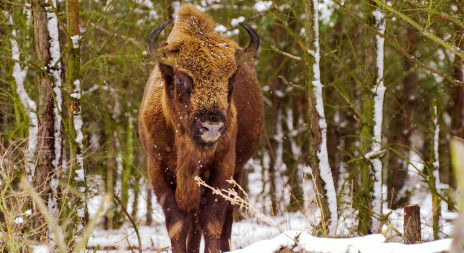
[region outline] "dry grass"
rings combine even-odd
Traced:
[[[59,216],[61,217],[57,220],[49,211],[45,199],[47,195],[43,192],[39,192],[33,184],[27,180],[23,172],[25,171],[25,160],[22,154],[22,149],[23,143],[19,142],[14,142],[5,148],[0,143],[0,252],[30,252],[32,248],[44,244],[56,249],[60,252],[83,252],[87,244],[88,240],[104,213],[105,206],[108,206],[111,200],[111,196],[106,194],[94,218],[88,221],[82,233],[77,235],[69,229],[73,227],[72,214],[63,218],[63,214],[70,211],[65,205],[60,205]],[[68,196],[71,200],[78,197],[78,191],[72,189],[64,188],[63,191],[68,192]]]

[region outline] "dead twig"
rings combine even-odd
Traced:
[[[136,223],[133,219],[131,215],[128,212],[117,195],[114,195],[114,197],[117,201],[121,208],[124,212],[129,220],[132,224],[134,229],[135,230],[138,241],[139,246],[138,244],[139,253],[142,253],[142,245],[140,236]]]
[[[218,195],[227,200],[233,205],[239,206],[240,208],[245,210],[252,215],[257,215],[258,219],[278,229],[280,233],[284,232],[282,228],[263,214],[254,206],[250,202],[246,194],[245,195],[246,199],[241,198],[234,188],[220,189],[215,188],[209,185],[199,177],[197,176],[193,179],[195,179],[199,185],[203,186],[211,190],[214,194]],[[226,181],[233,185],[236,186],[240,189],[240,191],[244,192],[243,188],[242,188],[232,179]]]

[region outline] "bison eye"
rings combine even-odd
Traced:
[[[179,72],[175,74],[174,79],[175,84],[178,96],[178,98],[181,102],[185,102],[188,101],[189,96],[192,91],[193,85],[193,81],[188,75],[184,73],[179,71]]]

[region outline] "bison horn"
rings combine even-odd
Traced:
[[[250,38],[250,42],[248,46],[243,50],[241,50],[237,51],[236,56],[237,65],[239,65],[247,61],[256,55],[257,52],[259,48],[260,42],[260,41],[259,37],[254,29],[249,26],[245,24],[240,22],[239,24],[246,30]]]
[[[167,21],[161,24],[154,29],[149,36],[147,41],[148,43],[148,49],[149,51],[154,57],[156,59],[162,63],[171,66],[175,65],[174,59],[166,57],[164,54],[158,51],[158,46],[157,39],[159,35],[163,30],[163,29],[171,23],[172,23],[172,19]]]

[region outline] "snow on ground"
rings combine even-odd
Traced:
[[[402,253],[419,252],[423,253],[434,252],[439,252],[450,249],[451,243],[451,239],[445,239],[421,244],[407,245],[399,243],[385,243],[385,237],[380,234],[367,235],[369,236],[342,239],[326,238],[320,238],[312,236],[307,233],[299,231],[288,231],[280,235],[269,240],[260,241],[240,250],[232,251],[236,253],[252,253],[257,252],[268,253],[277,252],[283,248],[288,248],[295,252],[306,251],[310,252],[351,253],[375,252],[378,253]]]
[[[98,252],[107,252],[107,249],[125,249],[138,246],[138,241],[134,228],[127,222],[123,227],[117,230],[107,231],[100,227],[95,230],[87,245],[89,249],[106,249]],[[280,234],[279,229],[259,222],[255,219],[246,219],[234,223],[232,232],[231,249],[239,249],[245,247],[255,242],[272,238]],[[163,217],[163,222],[156,218],[151,226],[139,226],[138,228],[141,240],[143,252],[149,252],[171,247],[167,231],[165,227]],[[309,231],[302,213],[294,213],[283,217],[274,217],[273,219],[279,226],[285,230],[292,230]],[[161,208],[155,208],[154,215],[158,218],[162,215]],[[117,252],[127,252],[123,250]],[[91,250],[88,252],[94,252]]]
[[[311,249],[317,252],[359,252],[373,252],[374,247],[376,252],[438,252],[449,249],[451,243],[449,239],[414,245],[403,245],[403,240],[398,232],[403,233],[404,209],[390,210],[387,203],[383,203],[383,214],[391,212],[388,217],[389,223],[383,226],[382,233],[363,237],[356,237],[356,211],[348,202],[340,207],[339,213],[340,217],[336,237],[349,237],[344,239],[317,238],[310,235],[320,219],[320,212],[312,202],[307,205],[306,217],[303,212],[287,213],[277,217],[266,214],[269,219],[281,228],[262,223],[255,218],[248,217],[246,213],[242,212],[243,219],[233,224],[231,243],[231,249],[241,253],[254,252],[273,252],[272,249],[283,246],[294,246],[293,238],[301,233],[298,240],[300,249],[307,250]],[[134,217],[137,222],[141,239],[143,252],[156,252],[170,247],[170,241],[164,223],[164,216],[161,208],[156,201],[156,197],[152,193],[152,225],[146,225],[147,205],[147,191],[144,187],[144,182],[140,182],[141,190],[137,204],[137,217]],[[131,224],[127,221],[124,226],[118,230],[106,231],[100,226],[93,232],[88,245],[89,253],[99,248],[97,252],[129,252],[128,247],[138,247],[137,237]],[[409,204],[418,204],[421,209],[422,240],[425,242],[433,240],[432,226],[432,200],[427,186],[414,169],[410,171],[407,188],[413,193]],[[252,161],[250,163],[249,184],[254,186],[248,192],[249,199],[258,209],[266,213],[270,210],[261,194],[267,183],[262,182],[261,168]],[[443,210],[443,221],[440,234],[440,238],[450,238],[454,228],[453,222],[457,219],[457,214]],[[92,219],[101,204],[103,189],[89,188],[89,195],[94,195],[88,200],[89,215]],[[92,175],[91,179],[96,181],[88,185],[103,187],[101,177]],[[129,195],[128,212],[132,214],[132,205],[134,201],[134,194],[130,190]],[[287,231],[283,236],[280,231]]]
[[[271,252],[284,246],[300,250],[311,250],[315,252],[359,252],[372,252],[373,248],[377,252],[439,252],[450,248],[451,240],[447,239],[414,245],[404,245],[401,238],[385,225],[382,234],[369,235],[362,237],[356,237],[352,234],[352,230],[342,232],[337,236],[354,237],[341,239],[319,238],[311,236],[312,227],[305,217],[300,211],[296,213],[288,213],[278,217],[270,217],[286,234],[281,234],[278,228],[265,224],[253,218],[247,218],[234,223],[232,232],[231,249],[238,253],[259,252]],[[137,218],[138,227],[141,238],[143,252],[158,252],[162,249],[169,249],[170,241],[164,223],[164,216],[160,207],[156,202],[157,198],[153,197],[152,225],[144,225],[147,208],[146,191],[142,191],[139,196]],[[94,231],[88,245],[88,252],[129,252],[128,247],[138,247],[138,240],[134,229],[128,221],[123,227],[117,230],[106,231],[101,226]],[[413,204],[418,203],[421,207],[422,237],[424,241],[432,240],[432,224],[431,200],[424,187],[418,183],[417,191],[412,200]],[[385,204],[384,212],[392,211],[389,217],[394,228],[402,232],[403,220],[403,209],[389,210]],[[456,217],[456,213],[446,213],[442,236],[448,238],[453,228],[452,222]],[[88,203],[90,217],[93,217],[102,200],[102,196],[96,195]],[[355,215],[345,218],[342,212],[339,227],[355,227]],[[130,191],[129,208],[133,202],[134,194]],[[294,245],[297,236],[298,246]]]

